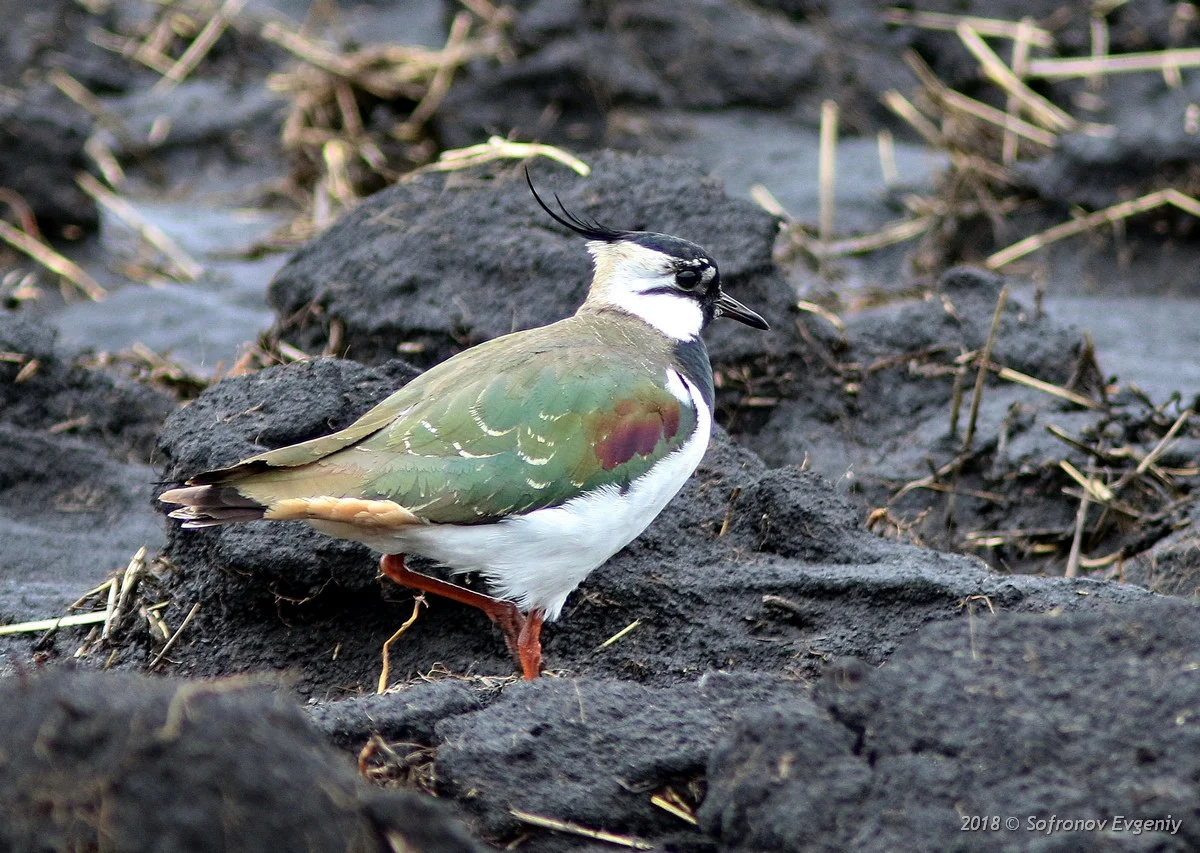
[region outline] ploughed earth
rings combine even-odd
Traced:
[[[151,3],[76,4],[62,0],[32,11],[0,4],[20,26],[0,46],[0,174],[15,231],[45,234],[49,261],[12,258],[0,285],[0,642],[0,850],[604,850],[1200,849],[1200,508],[1200,385],[1192,198],[1196,77],[1187,68],[1036,83],[1009,162],[1002,127],[969,123],[962,98],[1012,112],[1003,89],[990,90],[970,28],[863,4],[730,3],[472,4],[455,19],[434,3],[382,3],[309,14],[286,3],[194,4],[171,19]],[[184,531],[164,518],[155,496],[194,473],[342,427],[429,366],[486,339],[568,316],[584,298],[591,266],[581,241],[545,218],[524,187],[525,164],[542,192],[588,220],[685,236],[717,258],[726,290],[772,322],[770,333],[716,321],[708,332],[721,424],[697,473],[646,532],[588,578],[544,633],[545,677],[520,682],[500,635],[479,612],[440,599],[418,600],[377,573],[378,554],[291,522]],[[1094,56],[1094,19],[1065,5],[968,4],[1005,63],[1022,39],[1035,58]],[[1195,46],[1200,25],[1178,8],[1128,4],[1103,17],[1112,56]],[[412,170],[496,132],[571,149],[591,168],[587,177],[551,156]],[[847,234],[821,236],[816,216],[818,116],[824,99],[841,105],[837,217]],[[932,130],[882,106],[892,89],[918,104]],[[1058,239],[1074,207],[1111,214]],[[364,53],[378,42],[425,43],[424,51]],[[202,37],[210,40],[191,69],[169,72]],[[1028,236],[1038,248],[1009,262],[1000,251]],[[786,174],[811,154],[813,179]],[[450,83],[448,52],[469,53]]]

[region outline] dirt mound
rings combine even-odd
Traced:
[[[0,419],[16,428],[72,436],[106,449],[113,457],[148,462],[158,428],[176,404],[171,397],[148,386],[85,364],[85,354],[59,344],[53,327],[24,314],[0,311],[0,350],[7,356],[0,363]]]
[[[520,137],[596,145],[604,139],[609,112],[615,108],[650,105],[707,109],[743,105],[781,108],[812,96],[826,50],[825,42],[814,32],[754,6],[711,0],[680,6],[663,1],[606,3],[587,14],[553,1],[524,3],[512,33],[515,58],[500,65],[480,65],[457,83],[439,109],[436,123],[439,135],[449,147],[471,144],[500,127],[514,128]],[[546,104],[556,104],[555,114],[547,115]]]
[[[1028,850],[1042,839],[1050,849],[1118,849],[1193,850],[1200,842],[1196,819],[1199,723],[1193,711],[1200,697],[1193,656],[1200,638],[1194,605],[1157,601],[1105,612],[976,619],[932,626],[901,647],[882,670],[853,663],[831,673],[815,689],[816,708],[795,701],[746,715],[712,755],[701,825],[730,850]],[[1047,820],[1108,821],[1100,830],[1047,829]],[[998,816],[1000,825],[964,833],[972,817]],[[1178,821],[1153,829],[1115,821]]]
[[[551,680],[513,685],[485,709],[448,719],[436,728],[440,742],[434,767],[444,792],[470,804],[479,832],[493,839],[514,837],[522,827],[510,810],[548,814],[586,826],[612,828],[654,838],[659,845],[673,846],[672,836],[689,837],[678,818],[653,805],[650,797],[674,786],[683,797],[695,798],[712,749],[739,716],[755,708],[787,702],[807,692],[797,681],[716,673],[698,681],[660,689],[629,683],[583,679]],[[553,754],[554,768],[543,760]]]
[[[1185,414],[1189,401],[1155,402],[1103,375],[1083,334],[1051,319],[1015,298],[1008,298],[996,327],[976,415],[971,415],[974,388],[1003,283],[998,277],[965,267],[945,274],[928,300],[887,305],[845,318],[844,335],[834,334],[823,319],[801,318],[798,322],[812,329],[800,357],[786,359],[745,380],[740,395],[723,398],[739,439],[775,466],[808,460],[814,469],[835,480],[867,512],[876,511],[879,528],[931,546],[979,554],[1001,570],[1062,572],[1069,557],[1079,514],[1079,481],[1064,465],[1119,488],[1112,499],[1099,501],[1084,518],[1081,559],[1107,559],[1105,567],[1142,552],[1182,523],[1196,494],[1197,426]],[[1148,478],[1141,461],[1153,452],[1164,469]],[[745,399],[772,394],[769,407],[747,407]]]
[[[470,345],[513,331],[543,325],[572,314],[582,301],[591,278],[591,262],[581,239],[550,221],[529,195],[520,169],[506,168],[502,173],[427,174],[374,195],[303,249],[274,277],[269,293],[281,337],[309,352],[333,351],[372,364],[399,354],[422,366],[433,364]],[[573,213],[624,229],[657,231],[683,236],[703,246],[717,260],[725,287],[741,301],[781,324],[791,308],[787,285],[771,260],[777,221],[750,202],[731,198],[694,163],[673,158],[634,157],[609,153],[594,157],[592,175],[585,179],[545,160],[531,164],[531,174],[548,200],[556,193]],[[779,345],[775,337],[727,322],[714,324],[707,341],[717,362],[763,354]]]
[[[185,682],[123,675],[61,671],[0,681],[0,750],[6,771],[0,775],[0,849],[23,850],[220,851],[302,850],[319,851],[473,851],[478,849],[446,807],[412,793],[380,790],[363,784],[349,759],[323,742],[291,700],[243,681]]]
[[[0,423],[0,615],[0,622],[55,616],[110,571],[125,565],[142,544],[155,550],[163,541],[162,525],[147,503],[155,473],[149,464],[153,437],[161,422],[176,403],[167,395],[118,375],[84,366],[82,355],[59,345],[52,328],[20,315],[0,311]]]

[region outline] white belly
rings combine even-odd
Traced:
[[[686,482],[705,455],[713,421],[704,403],[696,402],[697,421],[695,433],[682,447],[662,460],[652,471],[633,481],[623,494],[617,487],[605,487],[554,508],[538,510],[493,524],[412,526],[392,535],[389,542],[372,541],[371,546],[386,552],[420,554],[460,572],[478,571],[487,578],[496,596],[514,601],[522,610],[543,609],[549,622],[557,618],[568,596],[588,574],[643,532]]]

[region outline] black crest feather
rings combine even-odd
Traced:
[[[553,196],[562,212],[561,216],[545,203],[536,190],[532,181],[528,168],[525,168],[525,175],[530,189],[535,199],[539,205],[550,217],[563,226],[588,239],[611,243],[629,238],[629,232],[621,231],[609,228],[593,220],[590,221],[577,216],[566,209],[556,192]]]

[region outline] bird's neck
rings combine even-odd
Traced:
[[[601,295],[591,294],[579,311],[618,311],[648,325],[676,344],[700,340],[700,333],[704,325],[703,313],[698,303],[666,293],[641,293],[617,288]]]

